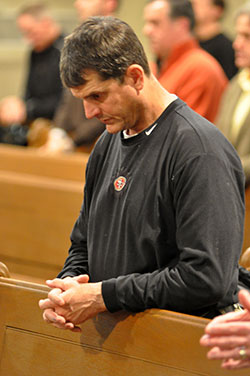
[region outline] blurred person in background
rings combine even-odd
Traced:
[[[74,97],[69,90],[65,88],[61,102],[57,110],[53,120],[53,127],[49,133],[48,139],[46,143],[41,149],[45,152],[51,153],[72,150],[77,150],[90,152],[95,142],[106,127],[97,118],[87,119],[84,110],[82,102],[80,99]],[[118,8],[119,4],[119,0],[76,0],[74,5],[78,13],[79,20],[83,21],[91,16],[104,16],[113,15]]]
[[[24,144],[26,143],[26,134],[27,128],[22,128],[21,125],[28,125],[33,121],[38,118],[52,119],[60,99],[62,92],[62,86],[59,69],[60,51],[63,44],[63,37],[60,26],[52,17],[47,8],[42,2],[30,5],[24,6],[20,11],[17,17],[17,23],[18,27],[31,48],[25,91],[23,98],[12,96],[4,98],[0,103],[0,118],[1,130],[0,141],[10,143],[18,143],[18,133],[22,136]]]
[[[175,94],[189,105],[194,110],[211,121],[214,121],[222,94],[226,87],[228,80],[223,70],[218,62],[209,54],[200,47],[193,34],[193,30],[195,25],[195,18],[191,2],[188,0],[149,0],[145,8],[144,15],[145,21],[144,30],[144,34],[148,37],[151,49],[154,54],[156,59],[156,63],[152,65],[152,69],[161,84],[169,91]]]
[[[240,70],[238,74],[232,79],[223,96],[218,116],[215,123],[233,145],[236,149],[241,159],[246,179],[246,185],[249,185],[250,181],[250,1],[249,1],[237,10],[235,21],[236,35],[233,45],[235,52],[235,63]]]
[[[234,57],[234,50],[232,45],[232,41],[226,34],[222,32],[221,21],[225,11],[226,5],[224,0],[192,0],[193,9],[194,9],[196,23],[195,28],[195,33],[198,39],[200,46],[213,56],[221,65],[229,80],[237,73],[238,69],[235,64]]]

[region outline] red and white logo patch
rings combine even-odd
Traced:
[[[114,187],[116,191],[121,191],[124,187],[126,184],[126,178],[122,176],[119,176],[119,177],[115,179],[114,183]]]

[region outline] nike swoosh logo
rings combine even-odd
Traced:
[[[155,125],[151,127],[148,131],[145,131],[145,133],[148,137],[150,135],[157,125],[157,122]]]

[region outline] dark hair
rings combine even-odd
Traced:
[[[110,17],[90,17],[74,30],[72,34],[65,38],[64,46],[61,54],[60,69],[62,82],[68,87],[74,87],[82,85],[86,82],[83,76],[85,71],[89,69],[97,71],[103,80],[114,78],[122,82],[127,69],[132,64],[138,64],[143,68],[146,75],[150,76],[150,70],[146,55],[142,45],[138,38],[132,29],[126,22],[122,21],[117,18],[109,16]]]
[[[28,14],[35,18],[41,18],[48,15],[48,8],[45,2],[40,1],[42,2],[32,3],[31,3],[20,8],[18,12],[18,17],[24,15]]]
[[[183,17],[187,18],[189,20],[190,24],[190,30],[193,30],[195,25],[195,17],[191,1],[189,0],[162,0],[170,4],[170,12],[169,17],[172,19],[177,19]],[[148,4],[149,3],[153,2],[158,0],[148,0]]]
[[[177,19],[181,17],[183,17],[187,18],[190,22],[190,30],[194,30],[193,29],[195,25],[195,17],[192,5],[190,1],[188,0],[167,0],[170,5],[170,17],[173,19]]]
[[[221,7],[223,9],[225,9],[226,5],[224,0],[213,0],[213,5]]]

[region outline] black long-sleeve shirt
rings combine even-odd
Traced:
[[[232,45],[232,41],[223,33],[220,33],[213,37],[207,40],[200,40],[199,42],[200,46],[214,57],[220,64],[229,80],[231,80],[234,75],[239,71],[235,64],[235,57],[234,50]]]
[[[88,272],[91,282],[102,281],[102,292],[105,303],[109,311],[113,312],[118,310],[139,311],[154,307],[194,314],[207,310],[212,307],[220,308],[237,302],[238,262],[241,252],[244,218],[244,175],[240,161],[234,149],[215,126],[194,112],[178,98],[165,110],[156,123],[136,136],[125,140],[121,134],[111,135],[106,132],[101,136],[91,156],[87,167],[83,206],[71,236],[72,245],[63,269],[58,277],[73,276]]]
[[[27,118],[30,121],[40,117],[49,119],[53,119],[54,114],[61,97],[63,87],[61,82],[59,69],[60,55],[60,50],[63,44],[63,35],[60,35],[54,43],[46,49],[41,52],[32,51],[30,56],[28,74],[25,91],[24,99],[26,104]]]

